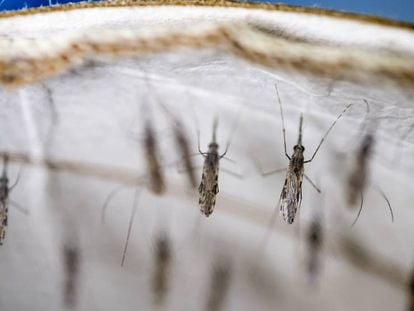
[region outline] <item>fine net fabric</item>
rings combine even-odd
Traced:
[[[217,260],[227,260],[231,266],[230,284],[222,310],[275,310],[329,309],[378,310],[404,309],[407,303],[406,284],[412,264],[412,184],[414,136],[412,132],[414,115],[411,69],[414,65],[414,33],[410,30],[347,19],[309,14],[241,8],[182,6],[150,6],[82,9],[0,18],[0,75],[3,86],[0,90],[0,151],[10,156],[9,179],[13,182],[21,169],[21,178],[10,196],[11,200],[28,211],[27,215],[10,205],[6,240],[0,251],[0,286],[0,310],[58,310],[63,308],[66,279],[62,250],[70,246],[80,250],[75,300],[65,306],[79,310],[98,310],[131,309],[139,305],[141,310],[154,310],[153,277],[157,237],[164,231],[171,241],[172,257],[166,298],[156,307],[167,310],[197,310],[209,308],[210,275]],[[335,126],[313,161],[305,166],[306,173],[323,191],[319,195],[305,180],[302,207],[294,226],[289,226],[278,216],[266,245],[262,243],[282,189],[285,173],[263,177],[260,172],[287,167],[288,161],[284,155],[281,121],[275,86],[279,91],[285,115],[288,154],[297,140],[299,116],[304,115],[303,141],[306,160],[310,157],[330,124],[347,105],[353,104]],[[213,120],[218,119],[217,139],[221,153],[230,142],[228,154],[220,161],[219,188],[215,210],[209,219],[200,214],[197,194],[190,189],[174,141],[172,117],[166,110],[181,121],[191,142],[191,151],[197,153],[197,131],[202,151],[206,151],[212,136]],[[376,141],[362,215],[355,227],[349,228],[358,210],[347,208],[345,185],[357,149],[367,128],[374,127]],[[167,192],[160,197],[150,192],[143,144],[145,123],[149,120],[155,130],[166,178]],[[322,270],[315,288],[309,285],[306,269],[306,230],[311,219],[322,210],[325,238],[322,254]],[[141,190],[125,264],[121,269],[120,263],[136,189]],[[375,187],[380,187],[390,200],[396,217],[392,225],[386,203]],[[121,189],[109,203],[103,219],[102,208],[109,194],[116,188]],[[199,154],[194,159],[199,179],[203,158]],[[341,62],[349,54],[349,62]]]

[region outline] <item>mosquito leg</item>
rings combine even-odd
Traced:
[[[180,167],[177,167],[177,172],[180,174],[187,172],[186,171],[185,169],[181,169]],[[191,168],[194,170],[199,169],[203,167],[201,166],[195,166]]]
[[[200,142],[200,132],[201,131],[197,130],[197,143],[199,155],[200,154],[204,156],[207,154],[201,151]]]
[[[304,176],[306,179],[314,188],[318,193],[321,193],[321,191],[311,179],[305,174],[304,175]]]
[[[20,212],[25,215],[29,215],[29,213],[28,209],[25,208],[16,202],[11,200],[9,200],[10,204],[11,205],[15,208]]]
[[[220,159],[223,159],[226,160],[231,163],[236,164],[237,164],[237,161],[234,160],[230,158],[226,157],[222,157],[222,158],[220,156]]]
[[[256,168],[263,177],[269,176],[274,174],[282,172],[287,170],[287,168],[282,168],[274,169],[265,172],[262,167],[260,163],[257,159],[254,159],[254,161]]]
[[[382,189],[377,185],[374,185],[374,188],[377,190],[387,203],[390,213],[392,222],[394,222],[394,216],[392,208],[389,200]]]
[[[259,246],[258,253],[265,250],[266,247],[268,242],[271,237],[273,228],[275,224],[276,220],[278,216],[278,210],[275,210],[272,214],[271,218],[266,229],[265,230],[265,234],[260,243],[259,242]],[[279,200],[276,206],[279,207],[280,203],[280,197]]]
[[[118,194],[123,188],[124,190],[124,186],[120,186],[112,190],[110,193],[107,197],[102,207],[101,214],[101,220],[103,224],[105,221],[105,217],[106,211],[109,205],[109,204],[116,194]]]
[[[125,260],[131,232],[132,231],[132,227],[137,209],[138,207],[138,202],[139,196],[142,190],[140,189],[136,189],[134,198],[133,207],[131,213],[127,234],[127,238],[126,239],[121,263],[121,267],[123,267]]]
[[[281,101],[280,96],[278,91],[277,84],[275,84],[275,87],[279,104],[280,108],[282,124],[282,129],[284,144],[284,149],[285,155],[290,161],[291,159],[288,153],[287,154],[286,139],[286,132],[284,120],[284,116]]]
[[[309,160],[304,161],[304,163],[308,163],[312,161],[323,143],[326,138],[330,132],[337,122],[342,116],[352,105],[353,104],[349,104],[338,116],[328,129],[322,138],[320,142],[314,152],[312,156]]]
[[[12,186],[9,187],[9,193],[13,190],[18,183],[20,179],[22,171],[22,165],[21,165],[18,172],[16,179]]]
[[[363,193],[364,192],[360,191],[360,195],[361,201],[359,210],[356,218],[352,224],[351,227],[353,227],[356,223],[360,216],[362,209],[364,201]]]
[[[235,172],[234,172],[225,168],[220,168],[221,171],[226,172],[226,173],[235,177],[239,179],[243,179],[244,177],[245,176],[239,173]]]

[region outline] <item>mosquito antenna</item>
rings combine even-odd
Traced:
[[[124,248],[123,253],[121,264],[121,267],[123,267],[125,260],[131,232],[132,231],[132,227],[134,220],[135,215],[137,211],[138,205],[138,201],[141,190],[137,189],[136,189],[134,198],[133,207],[131,213],[127,235]]]
[[[280,96],[277,85],[275,82],[275,87],[279,104],[280,108],[281,117],[282,123],[282,129],[284,145],[284,151],[286,156],[290,161],[291,159],[287,152],[286,139],[286,133],[284,117]]]
[[[354,221],[351,226],[352,228],[355,225],[359,218],[363,207],[364,199],[363,193],[364,192],[360,191],[360,200],[361,198],[360,207],[358,213]]]
[[[304,161],[304,163],[308,163],[312,161],[317,153],[319,149],[330,132],[337,122],[342,116],[352,105],[353,104],[349,104],[338,116],[335,120],[331,125],[325,134],[322,138],[315,151],[311,158],[311,159]]]

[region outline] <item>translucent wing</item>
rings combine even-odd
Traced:
[[[302,200],[302,188],[303,172],[296,174],[288,171],[285,182],[284,186],[281,193],[279,207],[280,212],[286,222],[292,224],[294,220],[297,210],[300,208]]]

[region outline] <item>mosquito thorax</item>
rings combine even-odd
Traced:
[[[217,143],[213,142],[209,144],[208,147],[209,153],[217,153],[218,151],[219,145]]]

